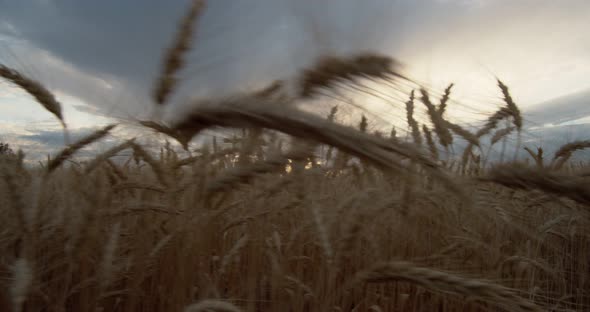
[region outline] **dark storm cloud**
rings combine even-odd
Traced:
[[[498,26],[527,20],[523,16],[541,16],[545,19],[552,14],[560,14],[560,22],[572,12],[582,12],[590,7],[586,0],[571,0],[566,3],[547,0],[529,0],[515,1],[485,0],[475,1],[453,0],[208,0],[204,14],[197,25],[194,48],[190,53],[187,67],[182,70],[182,92],[175,100],[181,100],[190,95],[224,94],[247,88],[257,87],[275,79],[290,77],[314,61],[320,54],[344,54],[373,50],[403,58],[432,49],[432,43],[443,45],[461,29],[467,28],[483,37]],[[0,0],[0,60],[30,72],[45,83],[65,93],[75,96],[100,109],[104,113],[134,115],[152,106],[149,99],[150,89],[160,67],[160,59],[190,1],[186,0],[102,0]],[[474,39],[464,43],[459,36],[460,44],[475,45]]]
[[[185,93],[215,93],[232,91],[245,84],[255,85],[294,74],[299,68],[306,66],[322,53],[348,53],[369,50],[390,49],[392,40],[411,36],[421,28],[438,21],[428,15],[433,12],[440,12],[436,15],[439,20],[456,8],[433,1],[396,1],[374,0],[361,1],[269,0],[239,1],[216,0],[207,2],[206,9],[199,23],[194,48],[189,55],[189,64],[183,72]],[[98,105],[108,97],[111,106],[120,105],[115,98],[119,98],[121,102],[135,102],[144,105],[150,88],[160,66],[160,59],[189,3],[181,0],[172,1],[150,0],[121,1],[37,0],[9,1],[0,1],[0,33],[21,41],[21,49],[7,42],[10,59],[16,54],[17,63],[31,64],[43,79],[53,81],[56,87]],[[34,64],[39,57],[32,51],[36,48],[45,51],[80,73],[117,83],[120,87],[93,93],[91,82],[81,86],[82,82],[68,74],[52,75],[53,69],[43,70],[44,64]]]

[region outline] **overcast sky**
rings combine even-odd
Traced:
[[[280,78],[289,78],[324,54],[344,55],[372,50],[391,56],[404,64],[404,73],[437,91],[451,82],[456,84],[454,96],[463,103],[456,110],[466,118],[488,113],[496,107],[499,98],[493,76],[498,76],[509,85],[515,98],[525,109],[554,98],[590,89],[590,43],[587,32],[590,27],[590,0],[245,0],[209,0],[199,24],[187,67],[182,72],[182,91],[173,99],[172,112],[185,104],[188,96],[204,97],[251,89]],[[147,115],[153,105],[148,97],[162,56],[189,1],[133,0],[0,0],[0,61],[42,82],[54,90],[65,107],[65,116],[73,129],[82,131],[109,121],[99,115],[128,118]],[[25,95],[5,82],[0,83],[0,138],[15,141],[24,146],[55,145],[47,131],[59,135],[57,123]]]

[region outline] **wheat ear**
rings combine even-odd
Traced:
[[[153,95],[154,100],[157,104],[162,105],[166,103],[170,95],[173,91],[177,84],[177,79],[176,74],[184,64],[184,56],[191,47],[191,41],[193,33],[193,27],[202,11],[204,4],[204,0],[193,0],[190,8],[180,23],[178,31],[172,45],[167,52],[164,61],[160,75],[157,80]]]
[[[48,111],[58,118],[64,130],[64,141],[69,145],[69,135],[67,129],[67,125],[63,117],[61,105],[53,94],[39,82],[29,78],[16,70],[8,67],[0,63],[0,76],[18,86],[29,94],[34,97],[36,101],[44,107]]]

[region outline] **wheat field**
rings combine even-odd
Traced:
[[[112,124],[70,144],[38,166],[25,165],[26,151],[0,156],[0,311],[590,311],[590,203],[589,166],[571,161],[574,152],[590,147],[587,140],[564,145],[552,156],[524,145],[529,161],[488,160],[489,148],[511,135],[520,138],[525,121],[507,86],[498,79],[498,92],[505,104],[474,132],[444,117],[453,86],[448,86],[440,100],[419,86],[409,94],[405,106],[409,137],[369,132],[365,115],[353,126],[337,122],[337,106],[326,117],[304,111],[297,107],[296,102],[319,96],[342,84],[354,86],[360,78],[388,82],[410,80],[398,72],[393,59],[375,53],[344,57],[327,56],[301,74],[294,88],[287,88],[284,80],[252,93],[201,101],[180,121],[141,120],[138,124],[184,148],[164,143],[158,151],[135,139],[125,140],[91,159],[76,162],[76,152],[108,136],[118,125]],[[190,37],[205,5],[195,0],[180,23],[153,89],[154,106],[165,107],[179,82],[176,74],[183,68],[185,54],[191,47]],[[33,96],[42,106],[62,122],[66,138],[68,132],[59,101],[43,85],[6,66],[0,64],[0,76]],[[192,140],[210,128],[231,132],[231,139],[217,137],[198,146]],[[430,120],[424,123],[413,116],[415,107],[425,106]],[[457,139],[467,143],[460,152],[453,149]]]

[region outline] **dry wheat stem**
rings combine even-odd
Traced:
[[[551,164],[554,164],[556,169],[560,169],[565,162],[570,159],[574,152],[588,148],[590,148],[590,140],[586,140],[582,141],[576,141],[566,144],[562,146],[556,151],[553,159]],[[561,157],[561,163],[555,163],[560,159]]]
[[[511,133],[513,131],[517,128],[514,127],[507,127],[503,129],[501,129],[495,132],[491,139],[491,145],[493,145],[495,144]]]
[[[29,295],[33,281],[33,269],[30,262],[24,258],[18,258],[15,262],[12,268],[13,277],[11,285],[9,289],[12,300],[13,306],[13,311],[18,312],[23,311],[23,306]]]
[[[88,174],[98,167],[104,162],[115,155],[124,150],[131,147],[131,143],[133,143],[136,139],[132,139],[113,147],[106,151],[98,155],[87,164],[85,169],[85,173]]]
[[[197,107],[185,120],[178,123],[175,129],[190,137],[208,128],[215,127],[248,128],[266,128],[276,130],[300,138],[313,140],[336,147],[348,153],[370,162],[379,167],[397,171],[410,171],[407,167],[400,163],[397,157],[401,156],[412,159],[456,194],[462,194],[462,190],[453,183],[435,162],[425,155],[413,145],[400,142],[396,143],[386,139],[376,137],[345,126],[329,122],[315,115],[298,110],[269,104],[261,100],[253,101],[247,98],[236,98]]]
[[[109,125],[89,135],[70,145],[57,154],[47,165],[47,172],[50,173],[56,169],[65,161],[71,157],[74,153],[88,145],[105,137],[116,125]]]
[[[435,143],[431,132],[427,126],[423,124],[423,128],[422,132],[424,133],[431,155],[433,159],[438,160],[439,158],[438,150]]]
[[[546,170],[541,170],[515,165],[503,165],[493,168],[487,176],[480,178],[480,180],[494,182],[511,188],[528,189],[536,189],[557,195],[567,197],[583,204],[590,204],[590,188],[581,179],[568,176],[557,175]]]
[[[54,95],[40,83],[25,76],[19,72],[0,63],[0,76],[10,81],[24,90],[36,99],[36,101],[44,107],[48,111],[57,117],[60,121],[64,128],[67,128],[62,113],[61,104],[56,99]]]
[[[478,137],[467,130],[456,124],[446,121],[444,121],[445,124],[447,128],[451,130],[451,131],[465,140],[470,144],[475,146],[480,147],[480,145]]]
[[[184,310],[184,312],[208,312],[212,311],[227,312],[242,312],[242,310],[236,306],[228,302],[224,301],[208,299],[207,300],[203,300],[197,303],[187,306]]]
[[[168,178],[168,176],[166,172],[159,162],[154,159],[149,152],[148,152],[139,145],[135,143],[130,143],[135,153],[147,163],[152,169],[155,174],[157,179],[163,186],[168,187],[170,184]]]
[[[428,289],[445,293],[453,293],[470,297],[499,306],[508,311],[540,311],[540,308],[534,304],[516,295],[514,290],[505,287],[488,281],[467,278],[429,268],[419,267],[409,262],[397,261],[392,262],[380,263],[357,274],[353,284],[398,281],[404,281],[419,285]]]

